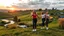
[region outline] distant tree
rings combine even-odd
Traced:
[[[57,8],[54,9],[57,10]]]
[[[47,10],[47,9],[48,8],[44,9]]]
[[[22,10],[19,10],[19,12],[22,12]]]
[[[49,9],[45,8],[44,12],[47,12],[48,10]]]
[[[54,15],[54,13],[49,14],[52,15]]]
[[[40,11],[42,11],[41,7],[39,10]]]
[[[53,7],[52,10],[55,10]]]
[[[64,10],[64,9],[63,8],[63,10]]]
[[[45,11],[48,11],[47,7],[46,9],[45,7]]]

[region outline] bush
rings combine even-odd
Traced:
[[[1,21],[0,24],[0,26],[4,26],[4,25],[9,23],[10,22]]]
[[[42,11],[41,7],[39,10],[40,11]]]
[[[59,18],[58,22],[61,29],[62,27],[64,30],[64,18]]]
[[[21,22],[20,18],[19,20],[18,18],[18,22]]]
[[[2,24],[8,24],[10,22],[1,21]]]
[[[18,17],[16,16],[14,16],[14,20],[13,18],[14,22],[18,23],[16,22],[18,22]]]
[[[19,25],[27,25],[24,23],[19,23]]]

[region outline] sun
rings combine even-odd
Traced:
[[[8,9],[14,11],[16,9],[14,8],[10,8]]]
[[[15,12],[16,9],[14,8],[8,8],[9,12]]]
[[[0,6],[6,6],[4,7],[8,6],[12,6],[14,2],[15,4],[20,2],[18,1],[20,0],[0,0]]]

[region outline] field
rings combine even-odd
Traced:
[[[31,11],[18,12],[14,14],[13,13],[6,13],[6,14],[4,14],[5,16],[14,16],[14,15],[17,15],[21,19],[21,22],[25,23],[30,26],[30,27],[27,28],[16,28],[16,29],[9,29],[2,26],[0,26],[0,36],[64,36],[64,29],[59,28],[58,19],[57,16],[59,15],[57,14],[58,12],[64,12],[64,11],[60,11],[60,10],[49,10],[49,14],[51,14],[51,16],[53,16],[54,17],[54,20],[51,23],[49,23],[49,30],[46,30],[46,29],[41,29],[41,26],[39,24],[41,24],[41,17],[40,17],[41,11],[37,11],[37,13],[40,18],[38,18],[38,23],[37,23],[37,31],[35,32],[32,31],[32,18],[31,18]],[[4,19],[4,16],[2,14],[4,13],[1,13],[2,16],[3,16]],[[0,16],[1,19],[3,18]],[[8,14],[6,15],[6,14]],[[12,15],[11,15],[12,14]],[[6,18],[6,17],[5,17]]]

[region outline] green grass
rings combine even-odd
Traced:
[[[12,15],[9,14],[4,12],[0,12],[0,19],[8,18],[12,18]]]
[[[21,36],[63,36],[64,34],[64,30],[63,29],[59,29],[58,26],[58,24],[54,24],[50,23],[49,26],[49,30],[43,29],[44,30],[39,29],[41,28],[41,26],[37,26],[37,31],[36,32],[32,32],[32,27],[26,28],[21,28],[13,29],[9,29],[2,27],[0,27],[0,36],[3,35],[9,35],[16,36],[14,35]]]
[[[54,19],[53,22],[49,23],[49,30],[43,29],[39,29],[42,27],[38,25],[41,24],[41,19],[40,14],[41,14],[38,10],[37,15],[38,13],[40,18],[38,18],[38,24],[37,22],[38,27],[37,25],[37,31],[35,32],[32,31],[32,25],[31,27],[32,23],[32,19],[30,13],[32,12],[20,12],[17,14],[14,15],[18,15],[18,16],[21,20],[21,22],[26,23],[28,25],[30,25],[30,27],[26,28],[22,28],[10,29],[6,28],[2,26],[0,26],[0,36],[64,36],[64,29],[60,29],[59,26],[57,18],[55,18],[57,16],[52,16],[54,17],[55,21]],[[51,10],[50,13],[52,12]]]

